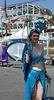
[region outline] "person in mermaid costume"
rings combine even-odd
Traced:
[[[42,31],[42,30],[46,28],[46,22],[43,23],[39,22],[39,25],[30,31],[30,33],[28,37],[29,37],[29,41],[27,41],[27,43],[25,45],[22,56],[22,61],[23,65],[22,70],[24,73],[25,87],[25,100],[46,100],[45,91],[45,77],[49,78],[49,75],[47,73],[44,61],[45,60],[44,57],[43,45],[41,45],[38,43],[39,39],[39,36]],[[42,24],[42,28],[41,26]]]

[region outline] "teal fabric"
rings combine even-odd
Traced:
[[[28,71],[28,76],[26,81],[25,82],[25,100],[31,100],[31,96],[33,92],[37,81],[40,80],[41,84],[42,87],[44,91],[43,96],[43,100],[46,100],[45,95],[45,71],[44,70],[40,71],[37,71],[33,69],[29,68]]]
[[[44,58],[43,55],[44,57],[44,52],[42,50],[42,55],[41,53],[40,57],[38,57],[33,53],[32,52],[32,41],[30,41],[30,48],[29,46],[30,50],[30,54],[29,59],[30,59],[28,64],[27,62],[26,64],[25,59],[27,51],[28,47],[27,49],[27,45],[26,43],[22,54],[22,60],[21,60],[23,64],[22,69],[22,70],[24,73],[24,80],[26,80],[28,73],[27,74],[28,67],[31,63],[34,64],[40,62],[44,62]]]
[[[22,70],[24,74],[24,80],[28,79],[27,78],[27,71],[28,65],[25,61],[25,59],[27,51],[27,46],[26,43],[22,54],[22,59],[21,60],[23,64],[22,69]]]
[[[27,48],[28,50],[27,45],[26,43],[25,45],[22,56],[22,64],[23,62],[22,70],[24,73],[25,87],[25,100],[31,100],[31,96],[34,90],[36,83],[37,80],[40,79],[41,84],[44,91],[43,97],[44,99],[42,100],[46,100],[45,97],[45,71],[44,70],[42,71],[37,71],[30,68],[29,67],[32,62],[33,64],[36,63],[40,62],[44,62],[44,59],[43,54],[44,56],[43,50],[41,55],[42,56],[38,57],[34,54],[32,52],[32,41],[30,41],[30,50],[29,48],[30,52],[30,54],[29,58],[30,56],[29,60],[30,58],[29,63],[26,63],[25,58],[26,58]]]
[[[41,62],[44,62],[44,52],[42,51],[41,55],[39,57],[35,54],[31,52],[31,57],[30,55],[31,59],[31,63],[34,64]]]

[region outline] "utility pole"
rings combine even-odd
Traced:
[[[4,5],[5,5],[4,10],[5,8],[5,20],[7,18],[6,9],[6,0],[5,0]],[[7,35],[7,24],[5,22],[6,33],[6,37]]]

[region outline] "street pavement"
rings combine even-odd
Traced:
[[[22,70],[22,65],[21,61],[17,61],[17,62],[13,60],[10,58],[9,59],[9,63],[10,67],[8,68],[5,62],[3,68],[1,65],[1,61],[0,64],[0,100],[24,100],[24,95],[25,87],[24,78]],[[52,65],[46,65],[47,70],[49,75],[52,76],[51,89],[51,100],[54,100],[54,66]],[[47,98],[49,96],[48,92],[47,94]],[[1,60],[1,56],[0,58]]]

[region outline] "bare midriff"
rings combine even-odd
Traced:
[[[44,62],[40,62],[36,64],[31,64],[29,67],[35,70],[42,71],[40,70],[44,70],[43,63]]]

